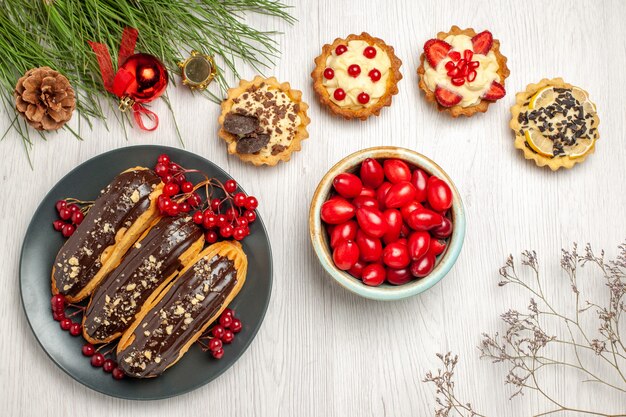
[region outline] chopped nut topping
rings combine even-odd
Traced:
[[[75,265],[73,266],[79,265],[79,262],[77,258],[75,257],[71,257],[68,261],[69,265]]]
[[[130,292],[131,291],[132,291],[136,288],[136,284],[134,283],[130,283],[132,284],[127,285],[126,290]]]
[[[185,313],[184,307],[183,309],[179,304],[175,309],[174,314],[179,315],[181,315]]]
[[[172,334],[173,326],[173,325],[170,325],[166,327],[166,332],[169,336],[170,335]]]
[[[152,356],[152,352],[149,350],[145,350],[144,353],[145,357],[149,360],[150,360]]]
[[[130,199],[133,203],[137,203],[139,201],[140,195],[138,189],[134,190],[130,197]]]
[[[145,332],[144,330],[144,334],[146,337],[150,336],[151,332],[150,334],[150,331],[146,330]]]
[[[189,324],[193,321],[193,318],[189,317],[184,319],[184,324],[188,325]]]

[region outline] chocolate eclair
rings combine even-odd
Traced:
[[[239,292],[245,281],[247,270],[247,258],[239,243],[219,242],[208,247],[157,297],[152,300],[148,309],[143,309],[137,319],[121,338],[117,350],[118,365],[127,375],[139,378],[146,378],[158,376],[178,361],[218,317]]]
[[[158,175],[152,170],[141,167],[135,167],[122,172],[103,190],[81,223],[59,251],[53,265],[51,286],[53,294],[62,293],[69,302],[77,302],[89,296],[104,277],[119,264],[120,260],[137,239],[159,215],[156,198],[162,193],[163,185]]]
[[[140,315],[180,271],[189,264],[202,249],[204,242],[203,231],[194,223],[189,215],[183,214],[173,217],[163,217],[154,221],[152,226],[139,238],[119,264],[103,281],[93,294],[83,316],[83,336],[91,343],[106,343],[119,337],[133,322],[136,315]]]

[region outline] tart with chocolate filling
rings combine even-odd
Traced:
[[[510,126],[515,133],[515,147],[523,151],[526,159],[533,159],[538,166],[547,166],[554,170],[561,168],[571,168],[577,163],[584,161],[587,156],[594,152],[596,142],[599,138],[598,126],[599,120],[594,103],[590,101],[588,93],[580,88],[564,82],[562,78],[542,79],[539,83],[528,85],[526,91],[516,94],[516,103],[511,109],[512,117]]]
[[[315,60],[316,67],[312,73],[314,89],[322,103],[328,107],[333,113],[348,119],[359,119],[364,120],[373,115],[378,115],[383,107],[391,105],[393,95],[398,93],[397,85],[402,76],[399,70],[402,63],[396,56],[393,48],[380,39],[371,36],[365,32],[360,35],[353,34],[344,39],[338,38],[331,44],[324,45],[321,54]]]
[[[133,324],[123,335],[117,348],[117,359],[122,370],[128,375],[138,378],[147,378],[157,376],[176,363],[200,337],[217,318],[237,295],[244,284],[247,272],[247,258],[239,243],[225,241],[211,245],[198,255],[175,279],[171,284],[141,310]]]
[[[504,97],[506,93],[504,83],[510,72],[506,64],[507,58],[501,54],[499,41],[488,31],[477,33],[473,28],[463,29],[453,25],[449,32],[439,32],[436,38],[429,40],[425,43],[418,72],[420,89],[424,91],[427,100],[435,104],[439,111],[447,111],[452,117],[471,116],[478,112],[486,112],[490,104]]]
[[[220,129],[218,135],[228,143],[228,153],[237,155],[241,160],[258,165],[275,165],[280,161],[289,161],[292,152],[301,150],[301,141],[309,137],[306,127],[310,122],[306,112],[309,106],[301,100],[302,92],[291,88],[289,83],[279,83],[274,77],[266,79],[258,76],[251,81],[241,80],[239,86],[228,90],[228,98],[221,103],[222,113],[219,118]]]

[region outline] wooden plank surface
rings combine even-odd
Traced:
[[[12,133],[1,143],[0,186],[4,194],[0,202],[1,280],[4,290],[0,311],[5,323],[0,327],[0,398],[7,416],[135,416],[203,415],[230,416],[433,416],[434,391],[421,382],[426,371],[438,367],[434,354],[451,350],[461,355],[457,385],[458,394],[489,416],[525,416],[548,408],[545,402],[531,393],[509,401],[512,390],[503,384],[507,369],[479,359],[477,348],[483,332],[502,330],[498,315],[510,307],[525,308],[529,296],[514,288],[497,288],[497,272],[507,255],[531,247],[539,252],[550,296],[558,303],[569,297],[567,281],[559,271],[560,248],[575,241],[606,249],[611,256],[626,236],[625,135],[626,2],[617,0],[495,2],[486,0],[456,1],[292,0],[298,23],[292,26],[265,18],[249,17],[254,24],[285,32],[279,39],[282,58],[265,75],[274,75],[300,89],[311,106],[310,138],[290,162],[271,168],[255,168],[229,156],[216,136],[219,106],[172,85],[168,90],[187,149],[212,160],[237,178],[249,192],[259,197],[260,209],[272,240],[275,263],[274,290],[265,322],[248,352],[227,372],[211,384],[182,397],[150,403],[123,401],[100,395],[76,383],[53,364],[37,344],[27,324],[19,302],[18,277],[19,250],[28,222],[45,193],[74,166],[109,149],[139,144],[180,145],[163,101],[153,107],[161,115],[161,125],[155,134],[131,130],[128,141],[110,112],[108,131],[98,122],[81,143],[66,133],[49,135],[47,143],[35,137],[32,171],[18,136]],[[309,243],[307,224],[309,202],[317,183],[330,166],[352,152],[375,145],[397,145],[417,150],[438,162],[456,182],[467,208],[468,226],[464,249],[454,269],[442,282],[426,293],[402,302],[378,303],[358,298],[332,283],[318,264]],[[491,30],[500,41],[512,72],[506,84],[509,94],[483,115],[455,120],[432,109],[418,89],[416,71],[422,44],[440,30],[446,30],[453,24]],[[515,92],[544,77],[556,76],[587,90],[599,109],[601,139],[593,156],[573,170],[554,173],[526,161],[514,147],[508,123]],[[339,36],[366,31],[392,44],[403,63],[400,90],[391,107],[366,122],[340,120],[327,113],[315,100],[309,75],[321,46]],[[581,374],[547,373],[548,386],[557,398],[610,412],[626,412],[626,398],[593,385],[576,383]],[[593,299],[606,291],[600,280],[585,275],[585,288]],[[0,127],[3,131],[12,116],[2,113]],[[244,77],[253,77],[253,70],[243,70]]]

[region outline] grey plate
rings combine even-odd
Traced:
[[[213,380],[233,365],[251,343],[261,325],[270,299],[272,283],[272,259],[270,245],[266,230],[260,218],[251,226],[251,234],[242,242],[249,261],[246,283],[231,305],[243,323],[243,328],[231,345],[225,345],[225,355],[221,360],[215,360],[196,345],[174,366],[157,378],[142,380],[127,378],[118,382],[100,368],[92,368],[87,357],[81,356],[82,337],[73,337],[67,332],[61,330],[58,323],[53,320],[50,305],[50,274],[54,258],[64,241],[61,235],[52,229],[52,223],[57,217],[54,204],[59,199],[71,196],[85,200],[94,199],[102,189],[118,174],[129,167],[138,166],[153,167],[159,154],[166,153],[175,161],[188,168],[195,168],[223,181],[231,178],[226,172],[208,160],[189,152],[174,148],[146,145],[117,149],[90,159],[73,170],[57,183],[46,196],[34,214],[24,239],[20,261],[20,287],[22,303],[29,323],[39,343],[51,359],[64,371],[77,381],[92,389],[115,397],[138,400],[152,400],[176,396],[193,390]]]

